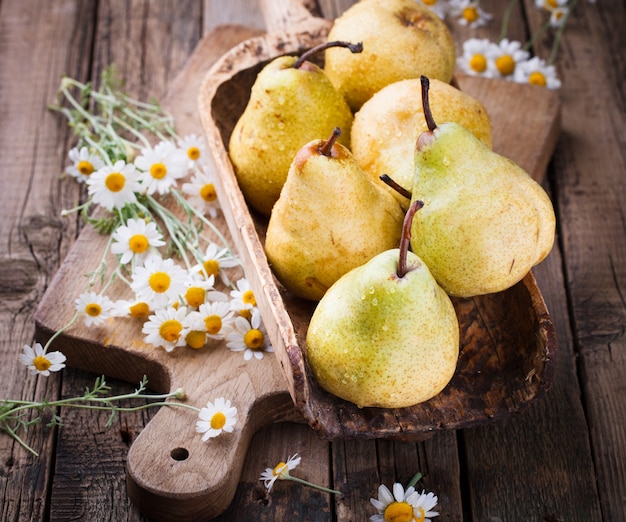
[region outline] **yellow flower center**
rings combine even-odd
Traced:
[[[125,176],[119,172],[115,172],[108,175],[105,179],[105,185],[109,191],[114,192],[119,192],[124,188],[125,184]]]
[[[199,148],[195,146],[192,146],[187,149],[187,154],[190,159],[195,161],[196,160],[200,157],[201,153]]]
[[[242,300],[244,304],[248,304],[252,306],[256,306],[256,300],[254,294],[252,290],[248,290],[242,295]]]
[[[48,370],[51,366],[51,362],[43,355],[39,355],[34,358],[33,363],[34,367],[39,371],[44,371]]]
[[[216,277],[219,271],[219,262],[215,260],[211,259],[209,260],[204,261],[203,266],[204,269],[209,277],[212,275]]]
[[[553,8],[557,8],[558,6],[558,1],[556,0],[546,0],[546,5],[549,7]]]
[[[159,329],[159,333],[162,338],[169,342],[174,342],[178,340],[182,331],[182,325],[179,321],[171,319],[172,320],[167,320],[162,323]]]
[[[200,287],[191,287],[187,289],[185,294],[185,298],[189,306],[196,308],[205,302],[205,290]]]
[[[212,417],[210,423],[212,429],[221,429],[225,426],[226,422],[226,418],[225,414],[221,412],[216,412]]]
[[[477,8],[474,6],[469,6],[463,9],[462,17],[469,23],[475,22],[479,17]]]
[[[100,315],[102,311],[102,310],[101,306],[97,303],[88,303],[85,307],[85,313],[90,316],[92,317],[96,317]]]
[[[284,462],[280,462],[273,468],[272,473],[275,476],[279,476],[283,474],[287,469],[288,472],[288,467],[286,463]]]
[[[260,330],[252,328],[246,333],[243,338],[246,347],[254,351],[257,351],[262,349],[264,345],[264,334]]]
[[[138,254],[146,251],[149,245],[148,239],[145,235],[141,234],[134,234],[129,240],[129,247],[133,252]]]
[[[139,302],[129,307],[129,312],[131,317],[139,319],[146,318],[148,317],[150,312],[148,304],[144,302]]]
[[[165,272],[156,272],[151,274],[149,278],[149,285],[152,290],[157,293],[161,293],[166,292],[169,288],[171,280],[170,276]]]
[[[206,335],[204,331],[192,331],[187,334],[185,339],[188,346],[194,349],[200,349],[205,345],[206,341]]]
[[[512,56],[507,54],[499,57],[495,60],[495,64],[499,72],[504,76],[508,76],[514,73],[515,67],[515,62],[512,57]]]
[[[150,173],[153,178],[157,179],[161,179],[165,177],[167,173],[167,169],[165,165],[162,163],[155,163],[151,165],[150,169]]]
[[[426,517],[424,509],[420,506],[418,508],[420,513],[418,517],[414,520],[416,520],[416,522],[424,522]]]
[[[252,313],[250,309],[241,309],[243,310],[239,310],[239,315],[249,320],[251,319],[252,315]]]
[[[384,518],[386,522],[411,522],[413,519],[413,507],[406,502],[393,502],[385,508],[384,514]]]
[[[540,86],[546,86],[547,82],[545,76],[540,72],[536,71],[532,73],[531,73],[528,80],[530,84]]]
[[[422,0],[422,3],[429,6],[433,6],[437,4],[437,0]]]
[[[204,201],[211,202],[217,200],[217,194],[214,185],[211,183],[206,183],[200,190],[200,195]]]
[[[212,315],[206,317],[204,321],[205,323],[206,331],[210,334],[214,335],[220,332],[222,325],[222,318],[218,315]]]
[[[94,170],[92,163],[88,161],[82,160],[77,165],[77,170],[83,175],[88,176],[92,174]]]
[[[476,72],[481,73],[485,71],[487,67],[487,61],[485,56],[481,54],[475,54],[469,61],[470,68]]]

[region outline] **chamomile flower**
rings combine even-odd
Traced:
[[[191,134],[183,137],[179,140],[178,145],[182,151],[187,155],[189,168],[192,168],[197,165],[203,163],[206,157],[206,150],[205,141],[203,137],[196,134]]]
[[[156,310],[155,314],[149,316],[148,321],[142,326],[142,333],[146,335],[145,342],[157,347],[163,347],[167,352],[171,352],[177,347],[184,346],[186,342],[185,338],[190,328],[186,307],[167,307]]]
[[[492,69],[489,65],[489,57],[492,52],[491,47],[493,44],[487,39],[470,38],[463,43],[463,54],[457,58],[457,65],[461,70],[467,74],[474,76],[490,77],[493,73]]]
[[[569,13],[569,7],[559,7],[552,10],[550,16],[550,26],[554,28],[560,27],[566,20]]]
[[[136,264],[142,264],[148,256],[155,255],[157,247],[165,245],[161,234],[158,230],[155,222],[151,221],[147,222],[143,219],[136,219],[132,218],[127,221],[126,225],[119,226],[112,234],[112,242],[110,250],[113,254],[121,255],[120,264],[126,264],[133,259]]]
[[[138,266],[134,268],[132,276],[131,288],[138,299],[144,301],[152,303],[155,308],[161,307],[177,300],[180,295],[184,293],[185,289],[185,284],[188,277],[187,271],[182,268],[178,265],[170,258],[163,259],[155,256],[146,259],[144,266]]]
[[[245,278],[240,278],[236,283],[237,289],[230,292],[230,295],[232,299],[231,304],[232,309],[245,317],[249,317],[252,312],[257,306],[256,298],[253,291],[250,287],[249,281]]]
[[[122,159],[116,162],[111,166],[104,166],[89,176],[87,180],[88,188],[88,193],[92,196],[93,202],[109,210],[123,207],[127,204],[137,202],[136,193],[141,191],[141,186],[139,182],[139,174],[136,170],[133,164],[127,164]]]
[[[25,365],[32,374],[40,374],[47,377],[52,372],[58,371],[64,368],[66,359],[65,355],[58,351],[46,353],[41,344],[37,342],[32,349],[29,345],[24,345],[23,349],[23,353],[19,355],[20,362]]]
[[[182,185],[182,192],[188,196],[189,204],[195,209],[203,215],[207,214],[212,218],[216,218],[218,214],[217,210],[220,206],[211,172],[204,168],[201,172],[197,172],[192,176],[191,181]]]
[[[229,332],[235,319],[234,311],[230,308],[230,303],[226,302],[214,301],[215,302],[205,303],[200,306],[198,312],[199,316],[203,322],[206,333],[208,338],[219,340],[223,339],[226,332]]]
[[[233,352],[244,351],[244,360],[248,361],[254,358],[262,360],[265,352],[274,352],[273,348],[270,344],[264,326],[262,325],[260,313],[258,309],[253,309],[250,322],[243,316],[236,317],[233,323],[233,331],[226,335],[227,347]]]
[[[400,483],[393,484],[393,494],[385,485],[381,485],[378,490],[378,499],[371,498],[370,502],[377,509],[378,513],[370,517],[370,522],[385,522],[389,520],[408,522],[430,522],[430,517],[439,516],[438,512],[432,511],[432,508],[437,504],[438,498],[432,493],[425,494],[425,491],[418,495],[413,486],[408,487],[406,492]]]
[[[185,337],[185,341],[188,346],[193,349],[201,349],[206,345],[207,339],[207,334],[205,325],[201,315],[198,311],[193,310],[187,315],[188,323],[188,330]]]
[[[447,0],[417,0],[417,2],[428,8],[436,14],[439,18],[444,19],[447,13],[448,8],[449,8]]]
[[[534,57],[516,67],[515,76],[515,81],[519,83],[528,83],[534,85],[543,86],[549,89],[559,89],[561,85],[561,81],[557,78],[555,69],[553,65],[549,65],[543,60],[538,57]]]
[[[204,441],[218,436],[223,432],[232,432],[237,421],[237,408],[231,405],[230,400],[226,400],[222,397],[216,399],[214,403],[209,401],[206,407],[202,408],[199,414],[199,419],[196,423],[196,432],[203,433],[202,440]]]
[[[114,302],[113,311],[113,315],[117,317],[128,317],[136,319],[147,319],[151,312],[151,307],[149,302],[138,300],[119,300]]]
[[[557,8],[566,6],[569,0],[535,0],[535,5],[536,7],[544,10],[551,11]]]
[[[82,147],[79,149],[75,147],[68,152],[68,157],[73,164],[66,169],[68,174],[75,178],[80,182],[86,182],[91,174],[104,166],[104,163],[100,157],[95,153],[90,153],[88,147]]]
[[[204,279],[197,277],[188,277],[185,286],[186,288],[183,297],[185,303],[190,307],[196,309],[206,302],[209,301],[224,301],[228,300],[228,296],[222,292],[215,290],[214,285],[215,278],[212,274],[208,279]]]
[[[489,62],[489,66],[493,72],[492,76],[513,80],[516,66],[520,63],[529,59],[530,54],[526,51],[522,49],[522,44],[518,41],[510,41],[505,38],[496,44],[491,44],[488,52]]]
[[[287,462],[280,462],[273,468],[266,468],[264,472],[261,473],[260,480],[264,480],[264,485],[269,493],[271,490],[276,480],[280,479],[283,480],[289,478],[289,472],[297,467],[301,463],[301,458],[295,454],[288,459]]]
[[[230,286],[230,281],[227,273],[224,269],[233,268],[239,266],[240,262],[238,258],[231,254],[227,248],[221,248],[215,243],[210,243],[206,249],[201,263],[194,267],[191,271],[195,274],[200,274],[207,277],[213,276],[217,278],[219,276],[222,283],[226,286]]]
[[[147,194],[151,195],[156,192],[161,195],[165,194],[175,185],[177,180],[185,176],[188,171],[188,160],[186,154],[169,141],[162,141],[153,148],[146,148],[141,151],[141,155],[136,158],[134,162],[138,169],[142,171],[141,178],[142,185]]]
[[[493,15],[483,10],[480,6],[478,0],[450,0],[450,14],[454,17],[458,17],[458,23],[473,29],[486,25],[493,17]]]
[[[109,318],[113,316],[113,303],[108,297],[92,292],[83,292],[75,301],[75,306],[77,313],[84,317],[86,326],[99,325]]]

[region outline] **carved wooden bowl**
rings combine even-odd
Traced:
[[[362,408],[329,394],[318,385],[307,363],[306,332],[315,304],[290,295],[274,277],[263,249],[267,221],[248,207],[239,188],[227,150],[229,138],[235,123],[245,108],[255,76],[267,62],[278,55],[301,52],[325,40],[329,24],[318,23],[310,30],[272,34],[245,41],[222,57],[206,76],[200,93],[199,106],[202,123],[219,177],[217,189],[226,219],[243,263],[294,403],[307,422],[324,438],[384,438],[408,441],[422,440],[441,430],[451,430],[484,424],[522,412],[547,391],[554,376],[556,343],[554,329],[543,299],[532,273],[507,291],[468,299],[453,299],[460,326],[460,354],[454,378],[440,394],[424,403],[402,409]],[[457,77],[457,82],[463,90],[479,93],[491,116],[494,129],[494,148],[523,165],[530,174],[542,173],[551,150],[545,150],[543,154],[526,159],[518,144],[496,143],[506,125],[506,118],[492,102],[493,115],[487,100],[523,98],[528,92],[518,89],[526,87],[491,80]],[[555,134],[554,121],[546,129],[529,129],[537,138],[537,147],[551,147],[555,145],[543,133]],[[536,98],[538,91],[532,91],[533,105],[541,111],[555,102]],[[519,110],[527,110],[530,105],[522,102]]]

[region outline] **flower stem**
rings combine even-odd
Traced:
[[[512,11],[515,6],[518,2],[518,0],[511,0],[507,6],[503,16],[502,26],[499,41],[501,41],[507,36],[508,32],[508,27]]]
[[[422,477],[423,476],[421,472],[417,472],[412,478],[407,485],[407,489],[409,487],[414,487],[416,484]]]
[[[342,492],[324,487],[299,478],[291,475],[280,476],[281,479],[294,481],[307,486],[329,493],[330,493],[342,496]]]

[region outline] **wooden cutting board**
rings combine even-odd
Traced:
[[[229,398],[238,409],[239,419],[234,432],[206,442],[195,432],[196,412],[180,408],[161,408],[131,446],[128,457],[127,480],[129,497],[145,515],[154,520],[206,520],[221,514],[231,502],[237,486],[248,446],[254,431],[272,422],[301,419],[292,402],[284,376],[276,357],[270,355],[261,360],[244,361],[241,353],[233,353],[223,345],[201,350],[178,349],[171,353],[144,344],[140,325],[118,320],[93,329],[77,324],[54,340],[53,348],[64,352],[68,365],[134,383],[147,376],[151,390],[162,394],[183,387],[188,395],[187,403],[201,408],[217,397]],[[537,179],[541,179],[555,145],[559,129],[558,95],[544,89],[461,76],[457,80],[461,89],[481,100],[491,116],[494,129],[494,149],[516,161]],[[108,240],[88,227],[82,232],[49,287],[36,313],[37,339],[43,342],[69,322],[74,313],[73,302],[84,290],[85,274],[93,270],[99,261]],[[243,39],[253,36],[254,31],[240,26],[219,27],[202,40],[179,77],[174,80],[164,105],[173,114],[179,133],[202,132],[197,113],[197,98],[201,82],[212,64],[227,50]],[[113,298],[131,297],[123,287],[107,294]],[[216,222],[219,229],[230,239],[227,225],[221,216]]]

